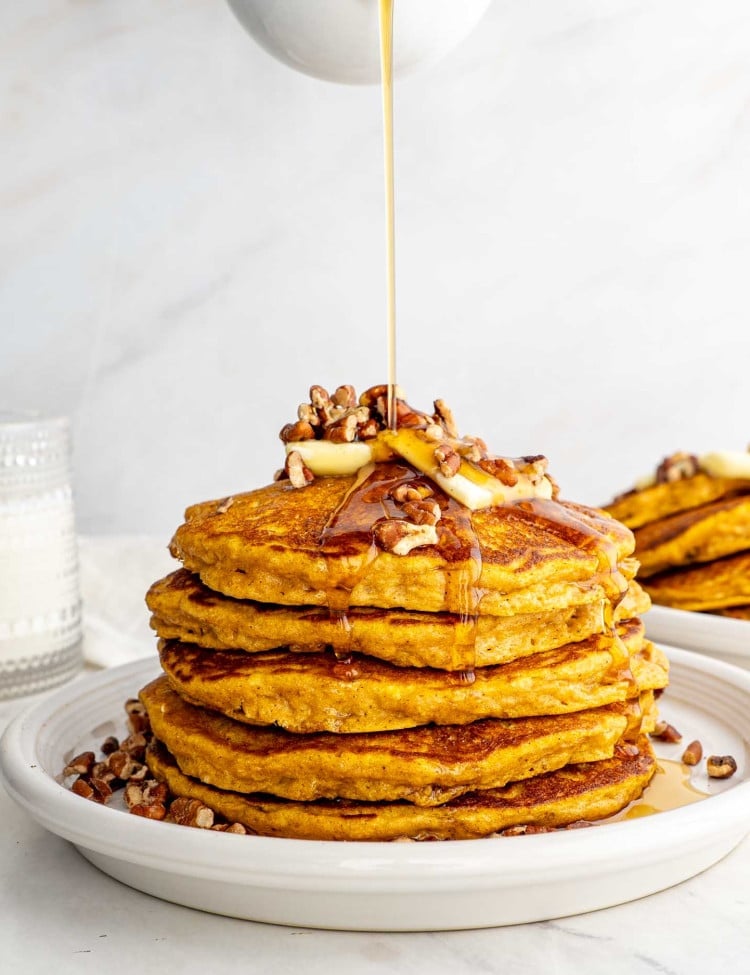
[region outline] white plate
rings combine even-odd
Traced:
[[[733,779],[709,785],[705,773],[696,767],[696,781],[710,789],[713,795],[692,805],[655,815],[568,832],[464,841],[416,843],[339,843],[230,835],[153,822],[79,798],[55,781],[67,760],[85,747],[96,747],[109,734],[123,735],[122,704],[156,673],[156,662],[141,661],[97,674],[65,687],[13,721],[0,743],[0,765],[10,795],[44,827],[74,843],[85,857],[110,876],[149,894],[195,908],[236,917],[293,925],[355,930],[440,930],[495,926],[559,917],[603,908],[656,892],[693,876],[722,858],[750,831],[750,786],[746,751],[750,736],[750,673],[685,651],[672,651],[672,682],[661,712],[690,739],[701,738],[707,753],[734,754],[739,768]],[[662,756],[679,757],[680,746],[662,746]]]
[[[689,649],[750,669],[750,621],[676,609],[654,605],[643,617],[648,637],[655,641]]]

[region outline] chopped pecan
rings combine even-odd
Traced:
[[[437,532],[434,525],[416,525],[404,520],[396,519],[384,519],[374,524],[373,535],[376,542],[385,551],[398,555],[405,555],[415,548],[427,545],[437,545]]]
[[[302,488],[314,480],[314,476],[310,470],[304,464],[301,454],[297,451],[290,451],[286,459],[285,469],[291,483],[294,488]]]
[[[309,395],[310,401],[313,407],[317,410],[323,410],[331,405],[331,399],[328,392],[324,387],[318,385],[314,385],[310,387]]]
[[[316,427],[320,426],[320,418],[317,410],[310,404],[299,404],[298,411],[298,421],[306,423],[311,427]]]
[[[214,831],[219,831],[234,834],[245,835],[248,833],[248,829],[242,824],[238,822],[235,822],[226,824],[228,823],[216,824],[210,828]]]
[[[449,478],[455,476],[458,472],[461,462],[460,456],[455,449],[446,444],[441,444],[434,450],[434,456],[440,471],[444,476]]]
[[[503,458],[485,458],[478,461],[478,466],[493,477],[494,477],[506,486],[510,487],[516,485],[519,479],[519,474],[513,465]]]
[[[177,824],[202,828],[211,828],[214,823],[214,812],[197,799],[184,797],[177,797],[171,804],[169,809],[170,815]]]
[[[427,439],[437,443],[441,442],[445,436],[445,431],[443,427],[436,423],[432,423],[427,425],[424,430],[424,433]]]
[[[434,404],[435,414],[450,437],[459,438],[458,429],[452,412],[443,399],[435,399]]]
[[[110,755],[115,751],[119,750],[120,745],[116,737],[112,736],[108,736],[102,743],[101,748],[102,753],[106,756]]]
[[[101,802],[103,801],[93,787],[89,780],[83,777],[79,777],[71,786],[71,791],[80,796],[94,801]]]
[[[407,482],[398,484],[390,493],[393,500],[400,504],[410,501],[421,501],[422,495],[416,487]]]
[[[380,426],[375,418],[371,418],[360,425],[358,429],[358,435],[360,440],[367,440],[376,437],[380,430]]]
[[[120,750],[125,752],[132,756],[135,760],[140,762],[144,760],[147,741],[144,733],[140,732],[132,734],[122,741],[120,745]]]
[[[434,500],[425,500],[421,499],[407,502],[403,506],[403,510],[409,521],[418,525],[436,525],[441,517],[441,510],[439,504]]]
[[[133,756],[124,751],[120,750],[113,753],[109,756],[108,765],[110,770],[116,777],[124,780],[128,779],[137,766]]]
[[[349,443],[354,441],[357,434],[357,419],[354,413],[349,413],[326,428],[325,439],[335,443]]]
[[[686,748],[682,756],[682,762],[687,765],[694,766],[700,762],[703,752],[701,742],[698,740],[694,740]]]
[[[699,463],[696,455],[680,451],[664,458],[656,471],[656,480],[657,484],[673,482],[694,476],[699,470]]]
[[[167,809],[165,804],[161,802],[155,802],[151,803],[142,803],[133,805],[129,809],[130,813],[142,817],[155,820],[163,820],[167,814]]]
[[[95,754],[91,751],[87,751],[78,755],[69,762],[62,773],[66,777],[73,775],[85,776],[90,774],[95,763]]]
[[[335,405],[349,409],[357,406],[357,400],[355,388],[351,385],[341,385],[336,389],[331,398]]]
[[[124,795],[125,804],[130,808],[136,805],[143,804],[143,787],[136,783],[131,782],[125,786]]]
[[[721,756],[715,755],[707,757],[707,772],[710,778],[725,779],[731,777],[737,770],[737,764],[735,759],[730,755]]]
[[[667,722],[662,720],[657,722],[651,736],[667,743],[677,743],[682,740],[682,736],[676,728]]]
[[[315,438],[315,432],[312,425],[308,422],[299,420],[295,423],[285,425],[280,432],[280,439],[285,443],[290,443],[311,440]]]

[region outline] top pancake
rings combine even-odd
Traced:
[[[384,514],[379,502],[368,505],[360,495],[352,531],[331,530],[353,504],[355,477],[321,477],[301,490],[281,482],[226,500],[192,505],[172,542],[171,551],[211,589],[233,597],[285,605],[331,606],[335,604],[461,613],[467,612],[466,589],[477,592],[479,614],[509,615],[540,612],[572,605],[583,605],[611,594],[610,571],[631,554],[635,545],[631,532],[604,512],[567,502],[529,501],[471,512],[435,488],[443,514],[437,526],[438,544],[415,548],[404,556],[381,550],[372,543],[372,524]],[[405,465],[378,464],[389,476],[414,475]],[[636,566],[631,562],[621,567],[631,579]]]

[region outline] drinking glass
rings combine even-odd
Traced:
[[[63,417],[45,417],[38,414],[0,411],[0,700],[37,692],[67,681],[78,671],[82,660],[81,606],[71,478],[71,446],[68,421]]]

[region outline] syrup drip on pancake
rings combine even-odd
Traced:
[[[619,568],[617,547],[608,536],[559,503],[542,499],[528,499],[512,504],[516,510],[536,520],[541,520],[556,534],[583,550],[592,552],[598,560],[599,572],[596,579],[604,589],[606,597],[602,605],[602,630],[610,638],[613,666],[621,678],[629,681],[634,688],[635,682],[629,666],[629,654],[627,648],[618,635],[615,618],[617,608],[627,594],[629,582]]]
[[[459,617],[454,632],[454,645],[451,670],[461,673],[461,680],[471,683],[474,679],[478,613],[483,592],[478,586],[482,567],[481,550],[472,523],[470,511],[448,496],[417,471],[404,463],[391,462],[368,465],[360,471],[354,483],[328,521],[321,536],[320,543],[327,556],[328,583],[326,593],[329,611],[340,627],[343,639],[334,651],[340,659],[347,659],[351,652],[351,627],[348,617],[353,591],[380,553],[373,536],[374,526],[383,519],[406,520],[406,516],[391,495],[401,484],[429,486],[431,495],[440,506],[442,515],[437,527],[438,541],[437,548],[446,565],[446,594],[449,607]]]

